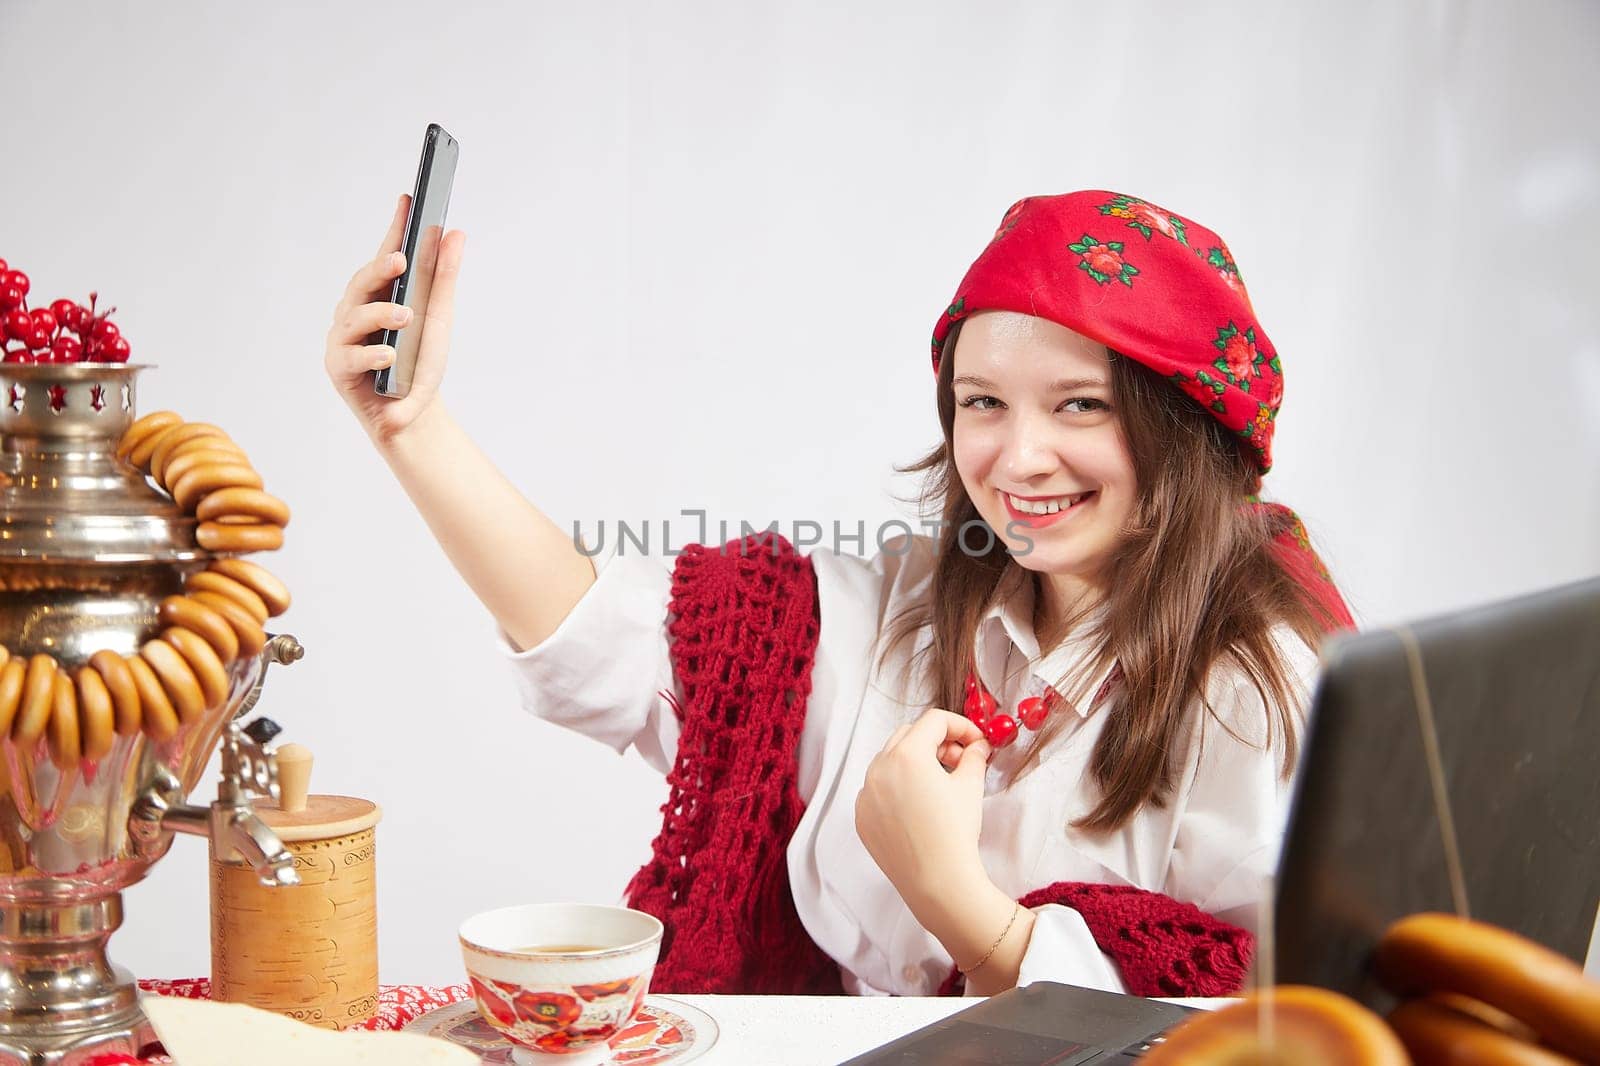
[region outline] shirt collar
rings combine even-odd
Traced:
[[[981,680],[998,699],[1005,690],[1007,662],[1014,647],[1030,664],[1030,672],[1042,682],[1050,683],[1066,675],[1088,650],[1087,638],[1099,613],[1094,614],[1047,655],[1042,657],[1033,623],[1036,594],[1034,572],[1014,566],[1003,582],[994,602],[979,621],[976,637],[975,660]],[[1096,676],[1088,690],[1091,696],[1072,705],[1080,717],[1087,718],[1094,709],[1092,696],[1097,692],[1111,670],[1108,666]]]

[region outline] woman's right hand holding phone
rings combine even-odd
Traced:
[[[325,370],[451,561],[517,648],[531,648],[552,633],[595,580],[595,566],[566,532],[529,502],[475,444],[437,398],[447,356],[464,235],[458,230],[446,234],[441,242],[410,392],[398,400],[375,393],[373,372],[393,360],[394,350],[370,343],[375,331],[404,325],[388,297],[404,266],[399,250],[411,198],[403,196],[377,256],[355,273],[337,307],[326,339]]]
[[[404,270],[404,257],[400,250],[411,197],[403,195],[376,257],[355,272],[334,312],[325,347],[325,371],[370,437],[382,447],[412,426],[436,399],[446,362],[454,309],[454,295],[465,236],[459,229],[446,234],[441,243],[424,322],[412,323],[410,309],[388,301],[394,282]],[[423,329],[411,391],[398,400],[375,393],[372,373],[389,365],[396,355],[392,347],[371,342],[377,332],[393,328]]]

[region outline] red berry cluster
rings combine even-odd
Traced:
[[[109,317],[116,308],[96,312],[97,294],[91,293],[88,308],[64,298],[52,302],[48,308],[28,309],[27,297],[31,281],[22,271],[10,269],[5,260],[0,259],[0,349],[5,363],[127,362],[131,351],[129,343]]]

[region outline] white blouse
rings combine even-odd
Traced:
[[[1096,882],[1159,891],[1254,932],[1277,863],[1291,786],[1282,777],[1281,730],[1267,747],[1267,713],[1261,697],[1239,668],[1219,665],[1207,684],[1214,717],[1196,708],[1182,746],[1175,792],[1165,807],[1147,805],[1111,834],[1089,834],[1069,825],[1092,809],[1098,796],[1088,769],[1094,747],[1115,700],[1065,711],[1069,723],[1041,752],[1041,764],[1018,777],[1030,734],[993,755],[984,796],[980,853],[989,877],[1013,899],[1057,881]],[[796,909],[810,937],[842,967],[846,991],[858,994],[931,995],[954,965],[940,943],[922,928],[856,836],[854,810],[867,767],[896,727],[917,717],[932,703],[927,693],[902,688],[925,684],[905,662],[932,641],[927,626],[876,670],[879,629],[908,605],[929,595],[936,555],[933,538],[921,535],[890,545],[871,560],[814,549],[821,621],[806,717],[798,753],[798,791],[807,808],[786,850]],[[497,630],[496,641],[513,666],[522,705],[530,712],[625,751],[631,746],[663,774],[674,762],[680,725],[663,691],[684,699],[671,669],[666,631],[673,557],[629,554],[605,560],[594,583],[550,638],[520,653]],[[1022,581],[979,624],[976,649],[979,674],[1004,709],[1062,676],[1086,653],[1081,631],[1041,659],[1034,634],[1032,582]],[[1036,923],[1021,966],[1019,985],[1040,979],[1121,992],[1124,986],[1113,962],[1101,953],[1079,913],[1065,906],[1036,907]],[[1316,654],[1285,627],[1274,634],[1293,669],[1302,716],[1317,664]]]

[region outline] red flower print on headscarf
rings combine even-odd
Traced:
[[[1241,431],[1240,435],[1246,438],[1251,446],[1261,453],[1265,461],[1270,463],[1270,457],[1273,422],[1276,416],[1276,410],[1264,404],[1258,404],[1258,411],[1253,421]]]
[[[1237,381],[1249,380],[1255,373],[1255,366],[1258,355],[1255,346],[1245,334],[1237,332],[1226,341],[1223,351],[1223,357],[1228,371]]]
[[[1081,257],[1078,266],[1085,271],[1099,284],[1103,285],[1119,281],[1131,288],[1133,277],[1139,274],[1139,269],[1125,261],[1122,255],[1124,243],[1115,241],[1102,242],[1086,233],[1079,240],[1069,245],[1068,249]]]
[[[1273,372],[1264,375],[1264,385],[1265,391],[1261,398],[1261,402],[1275,410],[1281,405],[1283,392],[1283,383],[1281,373]]]
[[[1120,274],[1123,263],[1121,256],[1103,244],[1088,252],[1083,259],[1094,269],[1102,273],[1114,276]]]
[[[1267,360],[1256,344],[1254,326],[1242,330],[1231,320],[1226,327],[1219,328],[1213,345],[1222,355],[1212,365],[1226,374],[1230,383],[1238,386],[1246,392],[1250,392],[1252,379],[1260,374],[1260,365]]]
[[[1177,239],[1180,234],[1173,224],[1170,216],[1146,203],[1139,202],[1130,206],[1131,215],[1137,221],[1152,229],[1160,232],[1170,238]]]
[[[1185,221],[1167,210],[1134,197],[1116,194],[1108,203],[1099,205],[1098,210],[1100,214],[1127,220],[1128,227],[1137,230],[1148,243],[1155,231],[1186,246],[1188,242]]]

